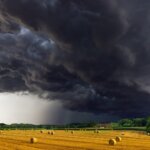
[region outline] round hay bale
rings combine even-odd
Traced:
[[[99,133],[99,130],[95,130],[94,133]]]
[[[115,139],[110,139],[109,141],[109,145],[113,145],[112,146],[116,145],[116,143],[117,143]]]
[[[71,131],[71,134],[74,134],[74,131]]]
[[[40,133],[44,133],[45,132],[41,130]]]
[[[121,142],[122,138],[118,136],[117,135],[116,140],[117,142]]]
[[[53,131],[51,131],[51,135],[54,135],[56,133]]]
[[[97,132],[95,133],[100,133],[97,129]]]
[[[120,134],[124,136],[125,134],[126,133],[122,133]]]
[[[147,133],[148,136],[150,136],[150,133]]]
[[[49,136],[50,135],[54,135],[56,133],[53,131],[48,131]]]
[[[34,137],[30,139],[30,142],[31,144],[36,143],[38,142],[37,138],[34,138]]]

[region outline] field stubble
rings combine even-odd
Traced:
[[[32,131],[34,130],[24,131],[16,130],[14,131],[3,131],[3,132],[0,136],[0,150],[150,150],[150,137],[145,134],[141,132],[127,131],[100,131],[99,133],[95,133],[92,131],[74,131],[73,134],[69,130],[68,132],[64,131],[55,131],[55,135],[49,135],[47,130],[43,130],[42,134],[40,131]],[[122,140],[115,145],[111,147],[108,143],[111,138],[114,139],[118,136],[120,136]],[[31,143],[30,140],[32,138],[37,138],[38,142],[36,143]]]

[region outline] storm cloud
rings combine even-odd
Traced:
[[[5,92],[28,91],[39,95],[47,99],[60,100],[64,107],[71,110],[97,113],[95,114],[104,113],[111,114],[123,117],[126,116],[132,117],[139,116],[145,116],[150,114],[149,108],[150,102],[150,83],[149,79],[150,73],[150,37],[150,16],[149,10],[150,4],[149,0],[142,2],[139,0],[128,1],[130,0],[94,0],[30,0],[0,0],[0,32],[0,88],[1,92]]]

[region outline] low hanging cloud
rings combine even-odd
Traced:
[[[49,99],[59,99],[66,108],[77,111],[91,112],[96,114],[105,113],[121,116],[128,116],[132,117],[139,116],[145,116],[150,114],[149,108],[150,102],[150,83],[149,79],[150,73],[150,45],[150,41],[149,37],[150,33],[150,17],[149,8],[150,4],[149,0],[142,2],[139,0],[127,1],[121,0],[95,0],[94,2],[91,0],[37,0],[0,0],[0,32],[0,88],[1,92],[9,91],[7,92],[27,91],[38,94],[43,97]]]

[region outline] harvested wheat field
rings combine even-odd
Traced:
[[[13,131],[3,131],[0,135],[0,150],[150,150],[150,136],[147,135],[141,132],[127,131],[101,131],[97,134],[92,131],[75,131],[74,130],[73,135],[71,131],[65,132],[67,131],[55,131],[55,135],[47,134],[47,133],[52,131],[49,131],[43,130],[42,133],[39,131],[29,130],[31,131],[22,131],[17,130]],[[109,140],[112,139],[116,140],[116,137],[120,137],[122,139],[114,145],[109,145]]]

